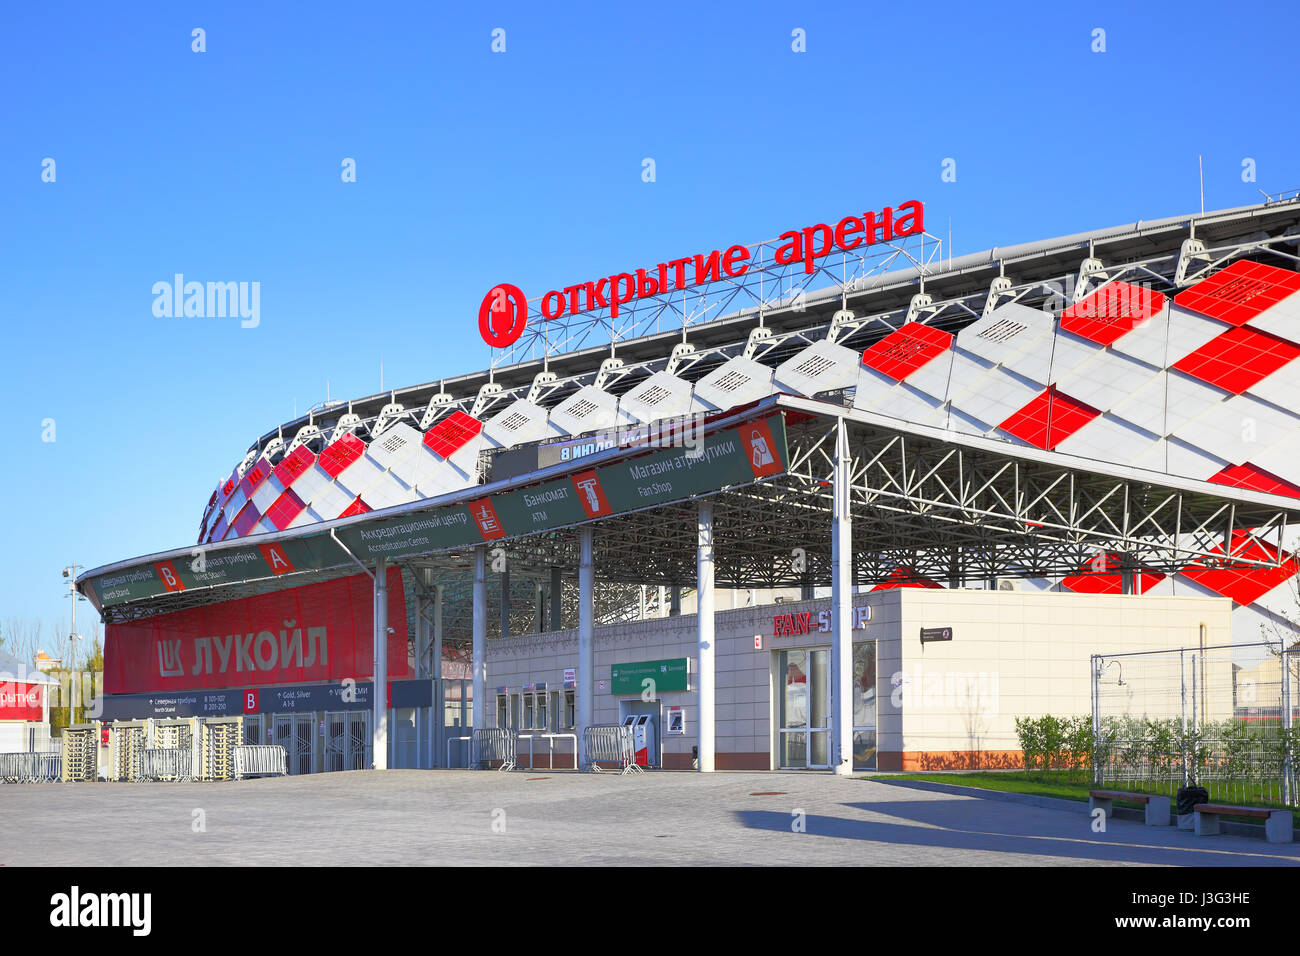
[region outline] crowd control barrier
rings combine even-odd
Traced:
[[[473,743],[472,762],[480,769],[489,769],[493,762],[500,761],[500,765],[496,769],[503,771],[510,771],[516,767],[517,737],[512,730],[501,728],[484,728],[473,730]]]
[[[140,766],[139,779],[149,781],[160,781],[175,782],[190,781],[194,779],[194,768],[193,751],[190,747],[157,747],[142,749],[140,756]]]
[[[235,747],[233,752],[234,764],[234,775],[236,780],[254,776],[282,776],[287,774],[287,756],[285,748],[279,745],[240,745]]]
[[[616,763],[620,766],[619,775],[643,772],[642,768],[636,764],[632,728],[628,726],[612,725],[598,725],[585,728],[583,735],[585,762],[591,772],[604,772],[599,763]]]
[[[47,751],[11,753],[0,754],[0,783],[27,783],[56,782],[61,779],[61,751]]]

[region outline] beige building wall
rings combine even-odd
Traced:
[[[1082,594],[1059,592],[909,589],[902,592],[902,630],[897,654],[880,655],[881,683],[892,691],[881,696],[880,769],[929,769],[976,766],[1022,766],[1014,718],[1091,714],[1091,655],[1198,647],[1203,631],[1207,646],[1231,642],[1231,602],[1224,598]],[[1163,654],[1119,659],[1119,667],[1106,667],[1100,687],[1104,713],[1116,716],[1167,717],[1179,714],[1182,690],[1179,656]],[[1212,686],[1231,686],[1231,658],[1226,656],[1204,662]],[[920,629],[953,626],[953,641],[920,644]],[[1215,701],[1202,719],[1221,719],[1231,715],[1231,701]],[[1192,693],[1190,659],[1183,664]]]
[[[854,606],[870,606],[870,620],[854,632],[854,642],[877,641],[877,735],[880,769],[1020,764],[1013,719],[1018,716],[1089,714],[1091,698],[1089,663],[1091,654],[1196,646],[1204,622],[1210,644],[1230,641],[1230,601],[1221,598],[1090,595],[1069,592],[897,589],[854,595]],[[779,653],[786,649],[830,646],[830,633],[818,631],[819,612],[830,612],[828,598],[717,610],[715,617],[716,663],[716,745],[718,769],[775,769],[778,764]],[[610,693],[610,669],[613,664],[686,657],[691,662],[690,690],[660,693],[661,707],[683,706],[686,734],[662,738],[663,767],[687,770],[698,742],[696,617],[685,615],[636,621],[595,629],[595,724],[620,723],[619,700],[638,701]],[[488,641],[486,714],[489,727],[497,725],[499,687],[511,698],[529,684],[546,683],[548,702],[557,691],[562,703],[564,670],[578,667],[575,629]],[[809,614],[813,632],[774,636],[774,616]],[[1136,714],[1163,701],[1138,699],[1136,681],[1128,681],[1114,705]],[[1177,664],[1165,659],[1161,676],[1147,663],[1150,687],[1177,687]],[[921,627],[953,627],[953,641],[920,645]],[[548,729],[565,731],[556,725],[548,713]]]

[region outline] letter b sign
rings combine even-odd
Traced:
[[[243,712],[247,714],[254,714],[259,712],[259,694],[258,690],[249,690],[244,692]]]

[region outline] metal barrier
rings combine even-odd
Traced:
[[[0,783],[27,783],[56,782],[61,779],[61,751],[47,751],[11,753],[0,754]]]
[[[478,765],[478,769],[488,769],[488,764],[494,761],[500,761],[499,771],[515,770],[517,754],[517,735],[511,730],[504,728],[484,728],[473,730],[471,763]]]
[[[181,748],[177,747],[155,747],[142,749],[140,756],[140,764],[139,779],[150,781],[167,781],[171,782],[192,781],[194,777],[193,751],[189,746]]]
[[[282,776],[287,774],[287,755],[284,748],[278,745],[239,745],[234,748],[234,775],[236,780],[252,776]]]
[[[620,766],[619,775],[644,772],[636,762],[632,730],[629,726],[615,725],[598,725],[585,728],[583,734],[584,754],[587,767],[593,772],[603,772],[598,762],[617,762]]]
[[[541,734],[516,734],[517,741],[527,739],[529,743],[529,758],[528,769],[535,769],[533,742],[534,738],[541,738],[546,740],[548,745],[548,769],[556,769],[554,763],[555,754],[554,749],[554,740],[559,739],[568,739],[573,741],[574,769],[578,769],[577,757],[578,753],[578,743],[576,734],[566,733],[545,733]]]
[[[204,718],[199,725],[199,744],[200,764],[197,777],[203,780],[229,780],[234,778],[233,752],[243,738],[242,715],[233,717]]]

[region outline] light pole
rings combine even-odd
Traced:
[[[66,596],[71,602],[71,630],[67,644],[68,650],[64,667],[69,679],[68,724],[71,725],[73,721],[73,699],[76,695],[72,691],[73,686],[72,682],[77,680],[73,673],[72,665],[75,654],[75,642],[80,639],[76,627],[76,607],[79,600],[86,600],[83,596],[78,593],[75,587],[76,570],[85,570],[84,566],[75,563],[66,567],[62,571],[62,576],[68,580],[68,592]]]

